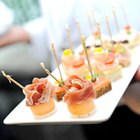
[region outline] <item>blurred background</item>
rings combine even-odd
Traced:
[[[0,51],[0,69],[3,69],[10,72],[20,75],[32,75],[38,72],[39,73],[40,73],[40,69],[38,64],[39,64],[37,60],[35,59],[29,54],[28,47],[24,47],[27,45],[24,43],[16,43],[18,44],[10,45],[7,47],[2,48]],[[9,23],[9,27],[10,25],[10,21],[11,19],[11,24],[21,26],[30,21],[40,16],[40,12],[38,0],[2,0],[2,1],[11,11],[13,13],[10,18]]]
[[[3,124],[3,121],[8,114],[24,99],[24,95],[23,95],[21,90],[17,86],[13,84],[9,84],[9,83],[0,73],[0,139],[7,140],[22,140],[33,139],[35,140],[56,139],[57,134],[55,138],[53,133],[48,130],[53,130],[56,126],[35,125],[31,126],[10,126]],[[106,122],[100,124],[94,125],[75,125],[75,127],[80,127],[82,132],[85,139],[102,138],[100,137],[114,139],[114,137],[120,139],[124,136],[124,139],[126,136],[131,137],[132,135],[133,140],[139,140],[140,138],[139,134],[137,132],[140,126],[140,117],[134,113],[125,106],[120,106],[116,108],[116,109],[110,119]],[[24,43],[16,43],[18,44],[11,45],[4,48],[0,48],[0,70],[4,70],[8,73],[14,75],[14,79],[18,80],[23,86],[31,82],[32,78],[36,76],[40,77],[44,76],[44,72],[40,68],[39,61],[33,58],[29,53],[28,49]],[[19,25],[23,25],[27,22],[40,16],[40,9],[39,5],[38,0],[0,0],[6,4],[9,9],[11,9],[12,13],[11,24]],[[63,139],[67,139],[70,132],[65,131],[62,135]],[[51,135],[48,139],[48,133],[52,133]],[[69,124],[65,127],[71,127]],[[74,139],[71,136],[70,139]],[[48,132],[44,131],[47,130]]]

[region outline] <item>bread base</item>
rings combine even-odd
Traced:
[[[94,92],[95,94],[95,98],[97,98],[104,94],[112,89],[111,81],[104,77],[100,77],[96,82],[95,80],[95,84],[93,81]]]
[[[118,58],[119,63],[122,67],[126,67],[130,65],[131,63],[131,59],[127,59],[123,58],[123,59]]]
[[[132,49],[140,44],[140,35],[136,35],[138,36],[135,38],[136,39],[132,41],[125,45],[130,49]]]
[[[120,65],[117,66],[111,69],[103,71],[98,69],[97,68],[97,73],[98,73],[110,80],[112,81],[110,82],[112,82],[116,81],[122,77],[122,66]]]

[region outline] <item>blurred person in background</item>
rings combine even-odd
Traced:
[[[0,47],[3,47],[20,42],[23,42],[29,44],[28,48],[32,57],[34,57],[41,62],[45,62],[45,64],[52,72],[56,66],[56,65],[50,46],[50,45],[53,40],[60,61],[61,55],[63,50],[69,47],[67,39],[65,25],[68,24],[70,28],[72,40],[75,49],[80,43],[80,39],[77,28],[75,20],[78,19],[81,28],[82,34],[86,36],[90,35],[91,31],[90,30],[86,12],[87,8],[94,8],[101,21],[104,17],[104,13],[111,13],[112,4],[112,0],[81,0],[61,0],[57,1],[53,0],[40,0],[40,6],[42,15],[41,17],[30,22],[21,27],[22,26],[15,26],[11,27],[9,31],[5,34],[0,36]],[[48,126],[48,129],[46,130],[47,134],[50,139],[66,139],[61,134],[66,127],[65,133],[67,129],[70,132],[70,138],[68,135],[67,139],[81,139],[79,140],[85,139],[83,132],[80,127],[77,125],[73,127],[72,126],[58,126],[54,127]],[[140,94],[138,93],[139,89],[139,84],[138,82],[129,86],[122,99],[123,104],[127,105],[131,110],[140,115]],[[134,28],[138,29],[139,25],[139,21],[140,17],[138,17],[139,4],[138,0],[128,1],[124,4],[127,9],[129,17],[129,21]],[[120,14],[118,14],[119,23],[122,28],[125,26],[124,20]],[[108,33],[106,26],[103,19],[101,25],[101,29],[103,33]],[[135,78],[137,81],[140,79],[139,68]],[[112,28],[112,33],[115,34],[115,28]],[[118,4],[120,2],[114,1]],[[135,18],[134,15],[138,15]],[[136,6],[131,6],[134,4]],[[71,130],[67,128],[72,128]],[[113,22],[110,24],[113,25]]]

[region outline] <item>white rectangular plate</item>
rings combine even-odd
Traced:
[[[46,117],[38,119],[34,118],[34,117],[30,109],[30,108],[25,105],[25,100],[24,100],[5,118],[4,123],[5,124],[10,125],[17,124],[21,125],[38,124],[94,124],[103,122],[108,120],[111,116],[113,112],[117,106],[119,101],[127,88],[136,71],[139,66],[140,56],[139,54],[140,50],[140,46],[136,46],[132,51],[132,62],[130,66],[122,69],[122,78],[112,83],[112,90],[103,95],[97,99],[94,100],[96,107],[96,108],[95,112],[94,112],[87,117],[78,118],[72,117],[67,108],[67,104],[63,102],[56,102],[56,111],[52,114]]]

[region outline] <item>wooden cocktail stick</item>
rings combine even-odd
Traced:
[[[126,25],[128,25],[128,21],[124,7],[122,0],[121,1],[121,7],[124,18]]]
[[[97,24],[97,31],[98,31],[101,43],[102,48],[103,47],[103,43],[101,35],[100,27],[100,23],[98,21]]]
[[[110,37],[112,46],[113,46],[113,42],[112,35],[109,22],[109,17],[107,16],[105,16],[106,20],[106,22],[108,30]]]
[[[7,75],[3,70],[2,72],[3,76],[7,78],[10,83],[12,82],[22,89],[24,89],[24,86],[23,86],[15,80],[9,75]]]
[[[93,75],[92,71],[91,66],[88,55],[85,44],[85,37],[83,36],[81,36],[82,45],[84,49],[86,56],[88,64],[88,66],[91,76],[91,81],[94,82],[96,80],[94,76]]]
[[[117,30],[118,34],[120,30],[117,18],[115,10],[115,7],[113,5],[112,10],[112,11],[114,18]]]
[[[87,15],[89,24],[90,30],[92,35],[94,36],[93,27],[93,25],[91,17],[92,15],[91,16],[91,11],[89,10],[87,10]]]
[[[76,19],[76,23],[78,30],[79,35],[80,39],[82,35],[81,31],[80,24],[78,20],[79,19]]]
[[[56,80],[54,81],[57,81],[61,87],[65,87],[66,88],[63,83],[58,80],[53,74],[52,76],[52,72],[51,74],[47,68],[46,70],[44,63],[42,61],[40,64],[44,71],[54,79]]]
[[[61,79],[61,82],[64,83],[64,82],[61,71],[59,65],[58,59],[56,53],[54,46],[54,43],[51,43],[51,45],[55,59],[56,60],[57,68],[58,68]]]
[[[97,25],[97,20],[95,16],[95,13],[93,9],[91,9],[87,11],[88,19],[91,32],[94,37],[94,34],[93,25]]]
[[[65,27],[66,27],[66,28],[68,40],[70,45],[70,50],[71,48],[72,52],[74,52],[73,47],[72,41],[71,38],[70,29],[67,23]]]

